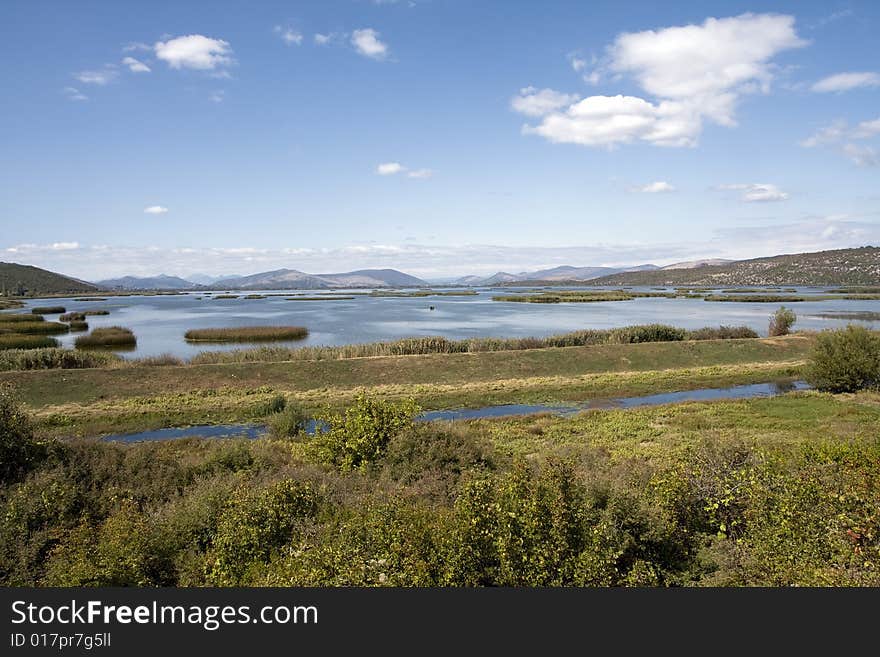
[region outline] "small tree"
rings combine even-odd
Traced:
[[[29,470],[45,457],[46,451],[45,447],[34,439],[32,428],[28,417],[15,398],[12,389],[8,386],[0,386],[0,483],[6,483],[17,478]]]
[[[769,325],[769,334],[771,337],[776,336],[781,336],[789,334],[791,328],[795,323],[797,318],[795,313],[791,310],[781,306],[771,317]]]
[[[811,355],[811,362],[807,371],[807,381],[819,390],[831,392],[853,392],[863,389],[880,387],[880,337],[861,326],[848,325],[845,329],[820,333],[817,338],[817,343]]]

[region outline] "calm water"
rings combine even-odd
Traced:
[[[786,381],[744,385],[722,388],[710,388],[664,393],[646,396],[609,399],[598,399],[576,404],[557,405],[543,404],[509,404],[488,406],[479,408],[432,411],[422,413],[417,419],[421,421],[448,421],[519,416],[546,413],[561,415],[570,415],[587,410],[622,408],[626,409],[692,401],[707,401],[723,399],[741,399],[773,396],[793,391],[809,390],[810,386],[802,381]],[[168,428],[129,434],[119,434],[104,436],[102,440],[114,442],[135,442],[168,440],[189,437],[212,438],[257,438],[265,434],[265,427],[254,424],[233,425],[202,425],[180,428]],[[312,419],[306,427],[307,433],[315,433],[316,426]]]
[[[186,358],[204,350],[237,349],[242,345],[187,345],[182,336],[190,328],[224,327],[247,325],[305,325],[311,333],[307,339],[298,342],[274,343],[288,346],[327,345],[382,341],[412,336],[441,335],[454,340],[472,337],[517,337],[542,336],[588,328],[609,328],[635,324],[664,323],[689,328],[721,325],[747,325],[764,335],[767,329],[768,317],[780,304],[707,302],[700,299],[646,298],[620,302],[541,304],[493,302],[491,296],[510,292],[480,288],[476,296],[404,298],[385,298],[358,296],[354,300],[322,301],[289,301],[279,295],[251,301],[243,298],[219,300],[197,293],[161,296],[107,297],[106,301],[95,302],[66,299],[28,301],[28,307],[58,303],[70,311],[103,308],[112,314],[87,318],[91,328],[118,325],[132,328],[138,339],[137,349],[125,355],[135,357],[167,353]],[[819,329],[845,326],[849,320],[815,317],[822,312],[861,311],[880,312],[880,301],[830,300],[789,304],[798,315],[797,329]],[[77,333],[59,337],[64,346],[71,346]],[[880,330],[880,321],[858,323]],[[316,291],[289,291],[284,294],[312,294]],[[822,293],[823,289],[805,288],[801,292]]]

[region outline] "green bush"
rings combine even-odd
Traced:
[[[806,377],[807,381],[819,390],[838,393],[880,387],[880,336],[860,326],[850,325],[844,329],[831,331],[824,331],[817,336],[816,345],[812,351]]]
[[[622,344],[652,342],[681,341],[687,339],[687,331],[683,329],[671,326],[659,324],[646,325],[626,327],[611,330],[609,342]]]
[[[723,325],[718,327],[706,327],[694,330],[688,332],[687,339],[692,340],[707,340],[755,338],[759,337],[758,333],[746,326],[727,326]]]
[[[30,420],[14,396],[11,387],[0,385],[0,484],[5,484],[18,478],[38,464],[46,455],[46,447],[35,440]]]
[[[796,321],[796,315],[793,311],[782,306],[774,314],[770,320],[768,333],[771,337],[787,335]]]
[[[318,430],[311,442],[321,460],[332,463],[344,470],[350,470],[374,462],[383,456],[391,438],[399,432],[411,426],[420,409],[413,400],[394,403],[359,395],[353,406],[347,409],[344,414],[335,413],[318,418]]]
[[[272,436],[276,438],[289,438],[299,436],[305,429],[307,424],[311,418],[306,413],[299,405],[292,403],[288,403],[267,418],[267,425]]]

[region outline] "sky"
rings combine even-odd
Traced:
[[[880,2],[845,2],[678,2],[381,0],[145,2],[7,0],[0,4],[0,260],[40,266],[91,281],[118,275],[231,275],[287,268],[318,274],[389,266],[427,279],[562,266],[618,266],[720,257],[737,258],[880,244]]]

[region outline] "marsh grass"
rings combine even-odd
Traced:
[[[17,349],[31,349],[51,347],[58,347],[58,342],[54,338],[44,335],[35,335],[17,334],[14,333],[10,334],[0,334],[0,350]]]
[[[31,313],[34,314],[44,315],[49,314],[60,314],[66,312],[66,308],[62,306],[45,306],[43,307],[35,307],[31,309]]]
[[[93,310],[86,310],[81,313],[85,316],[102,316],[109,315],[111,311],[105,310],[101,310],[95,309]]]
[[[841,311],[839,312],[830,312],[818,313],[810,316],[814,317],[832,319],[855,320],[866,321],[880,321],[880,312],[866,311]]]
[[[78,320],[72,320],[69,324],[70,331],[75,331],[77,332],[86,331],[90,328],[86,321]]]
[[[329,295],[327,296],[312,296],[290,297],[285,300],[290,301],[329,301],[352,300],[356,298],[355,296]]]
[[[106,301],[107,299],[103,297],[84,297],[80,298],[75,298],[74,301],[87,302],[93,302]]]
[[[85,317],[84,313],[80,312],[71,312],[63,314],[59,317],[59,321],[63,322],[80,321],[84,321]]]
[[[265,295],[255,294],[250,294],[243,297],[243,298],[247,300],[254,300],[265,299],[266,297]]]
[[[223,294],[219,295],[213,296],[213,299],[235,299],[239,298],[239,295],[227,294]]]
[[[340,360],[371,357],[512,351],[558,347],[587,346],[610,344],[629,344],[649,342],[674,342],[688,340],[704,340],[756,338],[757,334],[747,327],[707,327],[693,332],[670,326],[655,324],[608,329],[591,329],[546,337],[506,338],[473,338],[462,340],[452,340],[439,336],[408,338],[394,341],[334,346],[312,346],[296,348],[280,347],[265,347],[218,352],[203,352],[190,359],[192,364],[243,362],[274,362],[300,360]]]
[[[244,327],[232,327],[197,329],[188,330],[185,334],[186,341],[215,342],[250,342],[298,340],[308,337],[308,329],[300,326],[246,326]]]
[[[14,322],[41,322],[45,320],[42,315],[26,314],[0,314],[0,323],[6,324]]]
[[[474,296],[478,294],[477,291],[469,290],[434,291],[430,290],[408,291],[407,292],[375,290],[368,295],[374,297],[390,297],[415,298],[433,296]]]
[[[75,339],[75,344],[76,348],[97,348],[132,347],[136,346],[136,337],[130,329],[122,327],[114,326],[115,327],[96,328],[90,334],[81,336]]]
[[[59,369],[73,369],[107,367],[119,365],[125,362],[117,355],[105,352],[89,351],[85,352],[61,348],[49,347],[47,348],[19,349],[11,349],[0,352],[0,371]]]
[[[29,322],[21,321],[17,321],[6,323],[0,317],[0,329],[6,329],[13,333],[36,335],[45,335],[66,333],[69,329],[68,325],[58,322],[36,321]]]
[[[750,302],[781,303],[786,302],[790,303],[807,301],[809,299],[804,296],[782,295],[762,294],[738,294],[734,296],[729,296],[713,294],[704,297],[705,301],[714,302]]]

